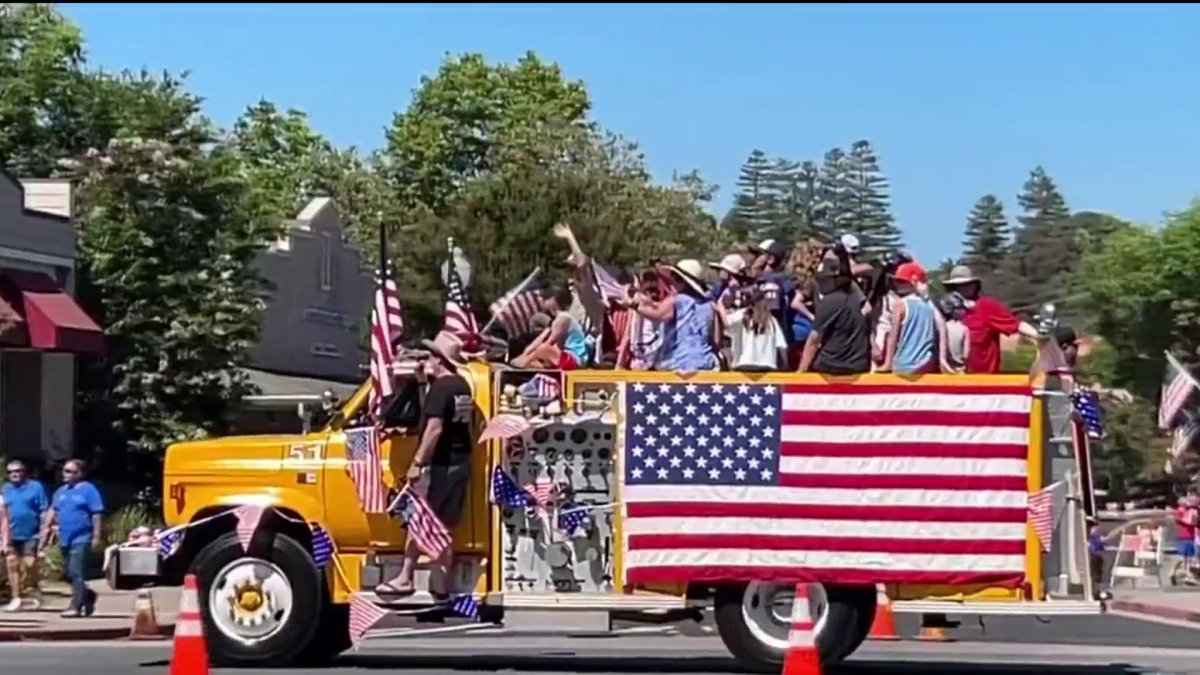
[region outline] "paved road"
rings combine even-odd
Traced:
[[[1057,620],[1051,625],[991,620],[984,635],[976,627],[959,629],[957,642],[935,645],[912,642],[868,644],[848,663],[827,670],[827,675],[1098,675],[1200,674],[1200,631],[1109,616],[1089,619]],[[344,657],[335,667],[325,670],[215,671],[221,675],[260,673],[295,675],[318,672],[324,675],[361,675],[389,671],[404,675],[457,675],[504,672],[516,675],[641,674],[731,675],[745,672],[729,659],[718,638],[656,636],[593,638],[533,638],[475,634],[471,637],[369,640],[359,652]],[[91,675],[165,675],[169,645],[138,643],[61,643],[57,644],[0,644],[0,672],[27,675],[57,675],[85,670]]]

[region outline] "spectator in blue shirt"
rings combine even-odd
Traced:
[[[3,500],[6,510],[7,538],[0,542],[0,553],[5,553],[8,579],[12,593],[12,600],[3,610],[7,612],[39,609],[37,557],[39,551],[38,538],[41,520],[48,506],[46,492],[40,482],[29,479],[27,466],[19,460],[11,460],[7,465],[8,482],[3,489]]]
[[[91,483],[84,480],[84,465],[81,460],[71,459],[63,467],[64,484],[53,495],[50,508],[43,524],[40,547],[44,550],[49,538],[49,528],[57,521],[59,540],[66,566],[67,577],[72,586],[72,599],[70,607],[61,615],[66,618],[88,616],[94,612],[95,596],[86,585],[86,562],[89,549],[102,546],[101,526],[104,507],[99,491]]]

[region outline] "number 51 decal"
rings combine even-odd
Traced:
[[[287,461],[292,462],[311,462],[320,461],[323,457],[326,443],[320,442],[318,443],[307,443],[289,445]]]

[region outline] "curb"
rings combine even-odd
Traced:
[[[1146,615],[1166,619],[1200,624],[1200,612],[1133,601],[1117,600],[1111,600],[1108,606],[1113,610]]]
[[[129,639],[130,627],[108,627],[48,629],[11,629],[0,627],[0,642],[50,642],[73,641],[112,641],[117,640],[140,641],[158,641],[152,638]],[[160,626],[160,640],[167,640],[173,637],[175,628],[174,623]]]

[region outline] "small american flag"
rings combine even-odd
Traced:
[[[523,491],[502,467],[497,466],[493,471],[492,482],[492,499],[493,503],[504,508],[523,508],[533,505],[533,497],[524,490]]]
[[[263,507],[256,505],[243,505],[236,508],[234,512],[237,519],[236,530],[236,536],[244,551],[248,551],[255,532],[261,519],[263,512]]]
[[[470,344],[478,340],[479,330],[471,306],[469,298],[451,254],[451,258],[447,264],[448,275],[447,288],[447,298],[444,313],[443,330],[452,333],[465,344]]]
[[[1027,508],[1029,516],[1029,521],[1033,528],[1043,550],[1048,552],[1051,547],[1052,538],[1055,521],[1054,507],[1055,503],[1055,493],[1060,483],[1055,483],[1029,495]]]
[[[396,284],[389,276],[386,263],[382,267],[375,296],[371,322],[371,342],[370,365],[371,387],[368,400],[368,411],[378,420],[383,402],[393,394],[394,389],[391,375],[395,361],[395,346],[402,336],[404,329],[401,306]]]
[[[1099,395],[1094,390],[1077,390],[1072,394],[1071,398],[1074,409],[1083,421],[1089,437],[1099,439],[1104,437],[1104,432],[1102,420],[1102,411],[1099,401]]]
[[[160,558],[165,560],[175,554],[180,548],[186,530],[177,530],[161,535],[158,541],[158,554]]]
[[[411,485],[405,485],[388,510],[402,518],[409,535],[430,558],[439,558],[452,543],[451,535],[423,497],[411,488]]]
[[[538,479],[533,485],[526,488],[532,499],[534,504],[540,509],[544,509],[552,505],[557,489],[557,485],[553,480],[547,479]]]
[[[320,525],[316,523],[310,523],[312,542],[312,555],[316,568],[323,568],[331,562],[333,553],[333,544],[330,536],[326,530]]]
[[[477,442],[482,443],[494,439],[507,439],[520,436],[530,429],[533,425],[521,415],[509,414],[501,414],[493,417],[488,423]]]
[[[1171,429],[1178,413],[1186,404],[1196,384],[1195,380],[1188,372],[1170,353],[1166,354],[1167,363],[1159,411],[1158,425],[1163,430]]]
[[[480,608],[478,603],[472,595],[456,595],[450,602],[450,610],[461,616],[477,620],[480,618]]]
[[[532,331],[531,318],[541,310],[540,294],[532,288],[535,281],[541,270],[539,266],[518,285],[490,305],[490,312],[501,325],[510,340],[526,335]]]
[[[382,513],[386,511],[388,491],[383,479],[380,458],[378,429],[372,426],[346,430],[346,444],[347,468],[356,490],[356,494],[361,508],[367,513]]]
[[[532,400],[543,404],[558,399],[561,395],[562,387],[559,379],[544,373],[539,373],[520,386],[519,393],[522,398]]]
[[[1020,584],[1024,580],[1027,521],[1027,462],[1032,386],[1009,384],[965,385],[914,383],[882,384],[816,383],[811,384],[631,383],[623,387],[625,453],[621,489],[624,505],[625,564],[627,583],[763,580],[851,583]]]
[[[561,512],[558,519],[558,527],[569,535],[573,535],[579,530],[586,529],[591,519],[590,515],[588,511],[588,507],[579,507]]]
[[[352,645],[355,649],[359,646],[367,632],[382,619],[387,616],[387,612],[376,605],[370,600],[360,594],[356,594],[352,597],[350,609],[349,632]]]

